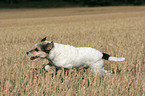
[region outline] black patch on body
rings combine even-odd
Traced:
[[[103,59],[108,60],[110,56],[111,55],[109,55],[105,53],[103,53],[103,58],[102,56]]]

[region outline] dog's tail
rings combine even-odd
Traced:
[[[125,60],[125,58],[121,57],[114,57],[109,55],[105,53],[103,53],[103,57],[102,58],[106,60],[111,61],[120,62]]]

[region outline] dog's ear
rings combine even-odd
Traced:
[[[46,47],[47,45],[46,50],[51,50],[54,46],[54,42],[52,40],[51,43],[47,43]]]
[[[44,37],[41,41],[41,42],[46,41],[46,37]]]
[[[54,47],[54,42],[52,40],[51,42],[47,42],[49,43],[43,45],[41,49],[43,49],[41,50],[49,54],[50,50]]]

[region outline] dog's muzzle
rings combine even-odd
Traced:
[[[30,56],[31,61],[32,60],[34,60],[40,57],[38,56]],[[25,53],[28,55],[29,57],[29,51]]]
[[[31,58],[29,59],[34,61],[40,59],[45,59],[47,57],[44,57],[33,55],[29,52],[31,51],[27,51],[26,54]]]
[[[34,60],[40,57],[38,56],[34,56],[29,59]]]

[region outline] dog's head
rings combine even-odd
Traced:
[[[49,42],[51,41],[46,41],[46,37],[42,39],[41,42],[40,42],[36,44],[35,45],[32,49],[26,52],[27,55],[31,57],[29,58],[34,61],[40,60],[41,59],[45,59],[46,57],[54,46],[54,42],[53,41]]]

